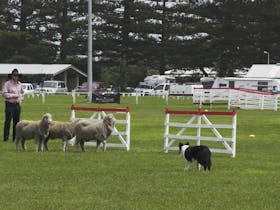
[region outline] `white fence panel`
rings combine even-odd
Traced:
[[[266,109],[278,111],[279,99],[280,94],[278,93],[267,92],[263,91],[259,91],[241,88],[202,88],[195,88],[193,96],[193,102],[201,105],[208,102],[211,106],[215,102],[224,101],[228,103],[228,110],[232,107],[238,107],[242,109],[258,109],[262,110]]]
[[[71,119],[72,121],[78,119],[86,119],[95,122],[102,121],[102,119],[106,116],[106,112],[114,112],[118,113],[125,114],[125,119],[119,120],[121,119],[116,119],[115,125],[112,134],[117,136],[120,142],[121,143],[106,143],[107,147],[119,147],[126,148],[127,151],[131,150],[130,149],[130,120],[131,122],[130,115],[130,110],[127,106],[127,108],[103,108],[97,107],[99,108],[87,107],[79,107],[72,105],[71,108],[72,112],[71,113]],[[93,114],[88,118],[76,118],[76,111],[85,111],[90,112]],[[96,146],[96,142],[86,142],[85,145],[92,146]],[[121,130],[117,128],[117,125],[121,125],[119,124],[125,125],[125,130]]]
[[[236,133],[237,115],[235,111],[229,112],[207,112],[200,109],[197,111],[177,111],[166,109],[165,114],[166,114],[165,121],[164,144],[164,150],[166,153],[170,150],[178,150],[178,144],[175,146],[173,146],[176,140],[196,140],[196,145],[200,145],[202,141],[213,141],[222,143],[225,149],[215,148],[209,148],[212,152],[229,154],[233,157],[237,156],[236,155]],[[232,117],[230,124],[213,124],[207,117],[207,115],[218,116],[223,117],[228,116]],[[189,120],[185,123],[171,122],[169,117],[172,115],[184,115],[191,116]],[[222,129],[231,129],[230,137],[224,137],[220,131]],[[196,135],[184,135],[184,132],[190,128],[196,129]],[[212,131],[213,136],[202,136],[202,129],[207,129]],[[170,134],[170,128],[173,127],[182,128],[175,134]]]

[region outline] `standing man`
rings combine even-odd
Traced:
[[[4,134],[4,141],[8,141],[10,128],[11,119],[13,119],[13,141],[15,140],[16,130],[16,125],[19,121],[20,119],[21,109],[20,105],[23,98],[23,94],[24,92],[22,88],[21,84],[18,80],[20,75],[17,69],[13,69],[12,73],[8,74],[9,80],[4,84],[3,88],[2,93],[5,98],[5,113]]]

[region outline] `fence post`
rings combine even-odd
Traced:
[[[164,140],[164,149],[165,153],[168,153],[168,148],[167,150],[168,145],[168,141],[169,127],[169,123],[170,117],[169,112],[168,114],[166,109],[165,125]]]
[[[128,152],[130,149],[130,119],[131,121],[130,116],[130,112],[127,112],[126,115],[126,123],[127,121],[126,128],[126,140],[127,146],[126,148]]]
[[[232,126],[233,124],[232,133],[232,142],[233,140],[232,145],[232,156],[233,158],[236,157],[236,129],[237,125],[236,127],[237,121],[237,114],[235,114],[234,116],[233,114],[232,121]]]

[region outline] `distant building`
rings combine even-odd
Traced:
[[[22,76],[20,79],[21,82],[35,83],[39,84],[46,80],[60,80],[65,81],[69,92],[75,88],[82,82],[86,80],[88,74],[86,74],[74,66],[70,64],[0,64],[0,84],[2,89],[4,82],[8,80],[8,76],[14,68],[17,68]]]

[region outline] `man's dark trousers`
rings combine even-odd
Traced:
[[[14,103],[6,102],[5,113],[4,133],[4,141],[7,141],[9,137],[9,135],[11,119],[13,119],[13,141],[15,140],[16,130],[16,125],[19,121],[20,120],[20,116],[21,108],[19,103]]]

